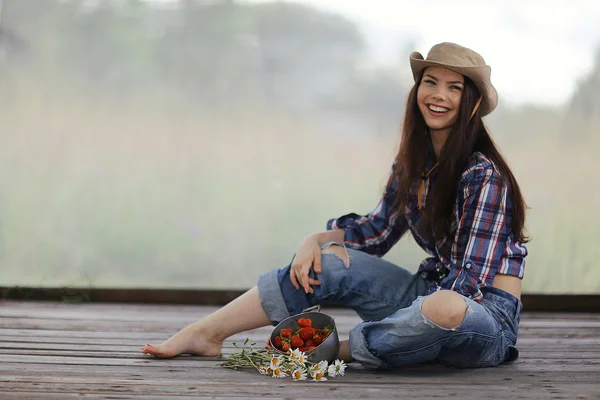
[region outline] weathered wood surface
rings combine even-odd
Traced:
[[[0,301],[0,399],[60,399],[81,398],[148,399],[175,398],[180,399],[206,397],[218,399],[248,398],[307,399],[339,398],[350,399],[412,398],[416,399],[456,397],[460,398],[561,399],[600,399],[600,314],[563,314],[525,313],[522,318],[519,342],[521,357],[514,363],[493,368],[472,370],[456,370],[434,365],[418,366],[387,372],[371,372],[354,365],[350,366],[345,377],[335,378],[325,382],[294,382],[289,379],[277,380],[262,376],[251,370],[235,371],[218,367],[220,361],[215,358],[184,356],[169,360],[158,360],[138,352],[143,343],[162,341],[177,330],[212,311],[216,307],[121,304],[74,304]],[[341,337],[345,338],[359,319],[351,310],[334,309],[325,311],[334,316]],[[225,355],[235,352],[234,342],[242,343],[246,338],[263,344],[271,329],[266,327],[237,335],[226,342],[223,351]]]

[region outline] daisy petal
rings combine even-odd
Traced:
[[[292,376],[294,381],[306,380],[307,379],[307,375],[306,372],[302,369],[297,369],[292,372]]]
[[[287,375],[283,370],[278,367],[273,370],[273,375],[271,375],[275,378],[283,378],[287,376]]]

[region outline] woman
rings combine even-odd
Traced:
[[[380,203],[373,212],[365,216],[349,214],[328,222],[327,231],[309,235],[302,243],[291,264],[284,269],[271,271],[260,276],[257,286],[206,318],[188,326],[159,346],[147,345],[141,351],[160,357],[171,357],[183,353],[218,355],[225,338],[242,331],[276,323],[315,304],[342,304],[355,310],[364,321],[351,330],[348,341],[341,341],[338,358],[347,362],[356,361],[367,369],[382,369],[434,360],[452,367],[491,367],[517,358],[516,340],[521,309],[520,294],[526,254],[524,228],[525,204],[516,180],[488,134],[481,118],[493,111],[497,103],[497,93],[490,81],[491,70],[480,55],[471,50],[452,43],[441,43],[432,48],[426,60],[418,53],[411,54],[410,62],[415,82],[407,101],[401,145]],[[430,254],[414,275],[380,258],[409,230],[419,245]]]

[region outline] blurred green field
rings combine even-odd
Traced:
[[[399,140],[395,135],[344,136],[344,132],[325,131],[307,115],[260,110],[251,106],[243,112],[211,114],[188,107],[180,108],[166,102],[94,103],[42,94],[37,97],[16,95],[3,101],[0,111],[0,285],[41,286],[223,288],[245,288],[254,284],[259,273],[286,265],[305,234],[324,229],[327,219],[349,212],[366,213],[376,205]],[[541,115],[512,131],[497,133],[498,140],[520,182],[530,208],[527,225],[533,240],[530,244],[523,290],[532,293],[600,293],[600,269],[594,266],[600,255],[600,217],[595,208],[600,191],[600,162],[597,157],[600,141],[594,137],[574,142],[566,139],[559,125]],[[414,271],[425,255],[407,236],[385,258]],[[493,132],[501,123],[489,121]]]

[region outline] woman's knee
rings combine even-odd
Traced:
[[[448,329],[456,329],[461,325],[465,318],[467,310],[467,305],[464,297],[456,292],[449,290],[440,290],[426,298],[423,302],[421,310],[422,314],[428,319],[440,327]]]
[[[344,247],[333,245],[322,250],[321,265],[321,272],[314,277],[321,281],[321,289],[325,289],[328,293],[344,288],[351,288],[355,284],[362,283],[362,279],[361,274],[357,274],[355,270],[350,268],[350,261],[351,257]]]
[[[349,254],[346,248],[341,246],[336,245],[332,245],[322,250],[322,254],[332,254],[336,256],[343,262],[346,268],[350,267],[349,266],[350,259]],[[323,264],[323,259],[322,262]]]

